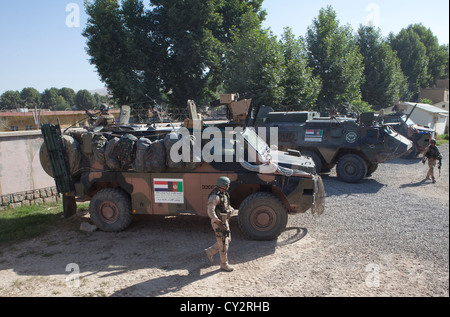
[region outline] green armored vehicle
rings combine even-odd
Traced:
[[[346,117],[320,117],[318,113],[312,112],[270,112],[254,121],[257,127],[278,128],[278,145],[280,150],[294,149],[313,159],[318,173],[327,172],[335,166],[338,177],[345,182],[356,183],[375,172],[379,163],[408,154],[412,149],[412,142],[393,130],[389,125],[375,123],[374,113],[362,113],[359,120]]]
[[[392,129],[393,129],[405,137],[413,142],[412,151],[403,158],[415,158],[418,154],[423,152],[425,148],[429,145],[430,140],[435,137],[435,130],[428,127],[417,124],[413,121],[410,118],[417,106],[417,103],[409,114],[405,114],[406,107],[402,106],[402,104],[398,104],[393,108],[399,110],[395,112],[388,114],[381,114],[377,119],[387,124],[391,124]]]
[[[63,196],[64,214],[70,217],[76,210],[76,201],[90,201],[90,216],[95,225],[103,231],[116,232],[126,229],[131,223],[133,214],[166,215],[190,214],[207,217],[207,198],[220,176],[228,176],[232,182],[230,189],[231,203],[236,211],[240,228],[247,237],[258,240],[274,240],[286,227],[288,215],[304,213],[309,210],[313,213],[322,214],[324,206],[324,192],[321,178],[315,171],[314,163],[310,158],[273,150],[258,135],[254,129],[241,124],[227,123],[214,126],[208,125],[194,117],[184,122],[186,127],[167,129],[147,129],[142,126],[139,130],[122,128],[96,129],[71,129],[62,134],[59,126],[49,125],[42,126],[44,142],[41,152],[41,163],[45,171],[54,178],[58,190]]]

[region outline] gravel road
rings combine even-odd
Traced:
[[[8,246],[0,246],[0,297],[39,296],[104,296],[219,297],[228,296],[245,297],[364,296],[427,296],[449,297],[449,146],[439,147],[444,156],[442,174],[436,184],[423,181],[427,168],[417,159],[396,159],[380,165],[372,177],[359,184],[347,184],[338,180],[334,171],[323,177],[327,196],[325,213],[320,216],[302,215],[290,216],[287,229],[276,241],[260,242],[246,240],[239,230],[236,219],[231,220],[232,240],[228,257],[235,270],[232,274],[220,271],[218,265],[210,266],[202,251],[215,241],[207,218],[189,216],[171,217],[137,217],[129,229],[122,233],[82,232],[78,230],[81,222],[89,220],[84,213],[63,221],[63,225],[42,237]]]

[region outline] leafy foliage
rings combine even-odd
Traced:
[[[322,110],[335,110],[340,106],[360,100],[360,87],[364,80],[363,73],[364,68],[362,63],[363,59],[356,44],[356,39],[349,26],[340,26],[336,13],[330,5],[325,9],[321,9],[318,17],[313,20],[313,24],[308,29],[306,37],[310,63],[313,70],[314,75],[319,76],[322,81],[322,88],[318,98],[318,107]]]
[[[362,99],[375,107],[376,110],[392,105],[397,101],[401,99],[407,94],[406,79],[403,74],[400,66],[400,62],[395,53],[388,44],[381,36],[380,31],[372,27],[365,26],[361,26],[358,31],[358,45],[364,60],[364,73],[365,81],[361,87]]]

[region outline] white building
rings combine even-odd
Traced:
[[[401,111],[408,115],[413,111],[410,117],[411,120],[420,125],[426,126],[432,129],[434,129],[437,134],[444,134],[448,125],[449,111],[443,109],[432,105],[419,103],[405,102],[399,102],[396,106],[385,109],[385,114],[387,110],[388,111],[392,111],[393,108],[397,107],[399,111]]]

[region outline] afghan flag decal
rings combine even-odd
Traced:
[[[321,129],[307,129],[305,132],[305,136],[304,141],[311,142],[322,142],[323,134],[323,130]]]
[[[155,203],[173,203],[177,204],[184,203],[183,183],[183,179],[154,179],[154,187]]]

